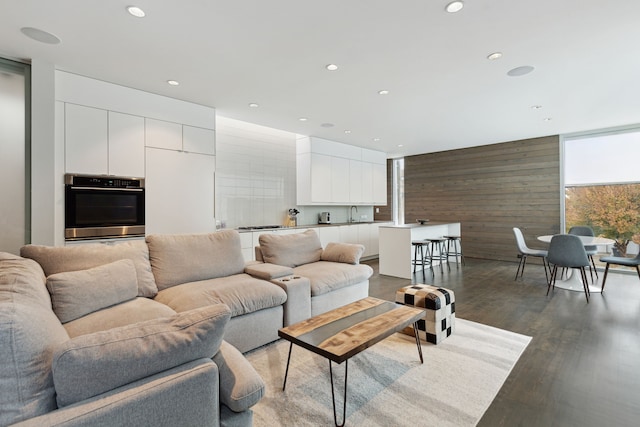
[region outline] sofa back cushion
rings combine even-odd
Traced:
[[[183,283],[216,278],[243,273],[245,264],[241,248],[240,236],[236,230],[224,230],[219,232],[204,234],[185,234],[175,235],[167,234],[146,236],[152,269],[159,291]]]
[[[65,330],[51,309],[51,305],[45,285],[45,277],[41,268],[35,261],[18,257],[7,253],[0,253],[0,425],[10,425],[17,422],[50,412],[57,408],[52,377],[51,362],[54,349],[69,339]]]
[[[225,327],[231,316],[229,308],[221,303],[200,308],[166,317],[133,324],[100,332],[76,337],[61,344],[56,350],[53,356],[53,377],[56,389],[58,406],[62,407],[81,401],[194,360],[204,358],[212,358],[218,351],[222,342]]]
[[[85,270],[57,273],[47,277],[46,286],[50,293],[53,310],[62,323],[66,323],[96,311],[136,298],[138,291],[136,271],[133,262],[128,258],[111,263]]]
[[[259,240],[263,261],[269,263],[292,267],[319,261],[323,250],[318,236],[314,230],[308,230],[302,233],[289,234],[285,235],[269,234],[264,234],[260,235]]]
[[[133,261],[136,271],[138,286],[138,296],[153,298],[157,293],[158,289],[156,285],[149,261],[149,253],[146,243],[140,239],[113,245],[97,244],[84,244],[72,246],[56,247],[33,245],[28,245],[21,248],[21,256],[33,259],[41,265],[46,276],[53,274],[64,272],[84,270],[106,264],[123,259],[129,259]]]

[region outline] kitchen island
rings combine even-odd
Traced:
[[[437,238],[448,235],[460,235],[460,223],[454,223],[431,221],[424,224],[398,224],[380,225],[379,230],[379,273],[386,275],[409,279],[411,279],[413,272],[413,267],[412,263],[413,255],[412,241],[430,238]]]

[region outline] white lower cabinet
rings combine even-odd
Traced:
[[[243,257],[245,262],[255,260],[255,253],[253,245],[253,239],[252,234],[254,233],[248,232],[241,232],[240,235],[241,246]]]
[[[214,200],[215,156],[146,147],[146,233],[203,233],[215,231]]]
[[[281,235],[297,233],[302,233],[308,230],[313,230],[318,234],[323,248],[325,248],[329,242],[340,243],[348,243],[361,244],[365,246],[365,251],[362,258],[367,257],[377,256],[379,252],[378,237],[378,228],[381,223],[366,223],[362,224],[341,225],[304,228],[279,229],[243,232],[239,233],[241,241],[241,247],[245,262],[255,260],[255,247],[259,245],[259,237],[264,234],[274,234]]]

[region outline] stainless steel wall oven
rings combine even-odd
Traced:
[[[65,174],[65,240],[71,240],[141,236],[145,236],[145,191],[143,178],[120,177],[101,175],[89,175]]]

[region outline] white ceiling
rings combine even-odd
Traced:
[[[51,62],[58,69],[214,107],[219,115],[289,131],[386,151],[391,156],[413,154],[640,123],[640,0],[466,0],[464,10],[451,15],[443,10],[449,0],[108,0],[0,0],[0,55],[11,58]],[[19,29],[31,26],[54,34],[62,40],[57,46],[30,40]],[[524,65],[536,67],[532,73],[518,77],[507,77],[507,70]],[[147,15],[142,19],[131,17],[124,8],[132,3],[143,8]],[[485,57],[496,50],[504,53],[502,59],[491,61]],[[328,63],[336,63],[340,70],[331,72],[324,68]],[[182,83],[175,88],[166,84],[170,78]],[[249,108],[248,103],[259,103],[259,108]],[[388,95],[377,95],[383,89],[391,91]]]

